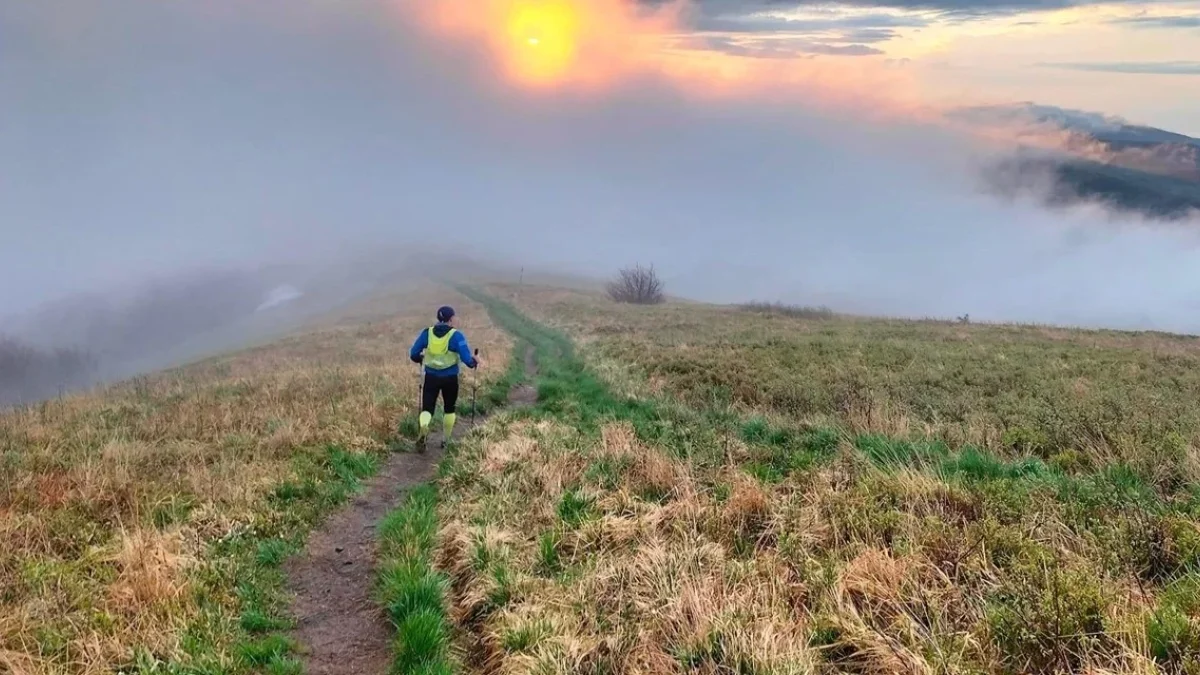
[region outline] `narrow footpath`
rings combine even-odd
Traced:
[[[375,539],[379,522],[400,503],[408,490],[434,479],[441,456],[442,432],[431,432],[427,453],[405,451],[391,454],[377,475],[365,483],[363,491],[310,536],[304,551],[285,564],[289,590],[295,597],[291,609],[298,622],[291,635],[299,645],[307,675],[383,675],[389,670],[395,633],[384,612],[375,602],[376,560]],[[519,384],[510,391],[505,408],[529,406],[536,402],[536,389],[530,384]],[[532,346],[525,351],[523,381],[532,382],[538,373]],[[461,438],[488,418],[481,415],[474,424],[461,417],[455,435]]]

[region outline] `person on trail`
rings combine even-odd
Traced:
[[[421,411],[419,418],[419,435],[418,442],[423,447],[428,435],[428,430],[440,394],[442,398],[444,413],[444,434],[443,447],[451,438],[456,420],[456,405],[459,389],[459,363],[475,370],[480,362],[473,356],[464,334],[455,328],[455,313],[452,307],[444,306],[437,311],[437,323],[421,332],[417,337],[410,350],[410,360],[424,366],[424,380]]]

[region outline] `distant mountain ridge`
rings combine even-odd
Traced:
[[[997,163],[987,174],[991,187],[1005,194],[1034,190],[1042,177],[1051,176],[1054,186],[1045,200],[1054,207],[1089,201],[1100,202],[1115,209],[1160,219],[1180,219],[1200,213],[1200,139],[1157,128],[1129,123],[1122,119],[1101,114],[1026,103],[1009,106],[992,106],[960,109],[950,114],[952,118],[983,124],[1021,121],[1065,132],[1061,140],[1065,147],[1048,151],[1033,144],[1023,147],[1013,156]]]

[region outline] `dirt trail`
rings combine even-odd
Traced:
[[[296,595],[291,609],[298,622],[292,635],[302,647],[305,672],[311,675],[383,675],[389,670],[394,632],[381,608],[374,601],[376,528],[381,519],[398,505],[407,490],[432,479],[441,456],[442,432],[431,430],[427,453],[392,453],[378,474],[368,481],[353,502],[329,518],[322,528],[312,533],[303,552],[287,563],[288,590]],[[536,389],[526,384],[515,386],[508,396],[507,407],[528,406],[536,402]],[[460,406],[460,420],[454,432],[458,439],[486,420],[482,415],[472,425],[468,408]],[[525,352],[524,365],[528,381],[537,374],[532,346]]]

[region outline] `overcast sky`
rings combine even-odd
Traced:
[[[1194,62],[1200,52],[1197,4],[1091,6],[916,3],[805,6],[786,2],[710,2],[669,10],[657,5],[633,8],[619,0],[342,0],[105,0],[0,0],[0,315],[78,290],[92,290],[193,266],[321,257],[351,247],[399,246],[406,251],[457,245],[507,260],[601,273],[630,262],[655,262],[678,291],[715,299],[829,300],[843,308],[886,313],[1194,327],[1200,287],[1193,227],[1131,222],[1094,209],[1054,214],[1029,203],[1004,203],[980,192],[977,170],[996,150],[937,121],[929,112],[963,103],[1031,101],[1115,114],[1178,131],[1200,133],[1200,89]]]

